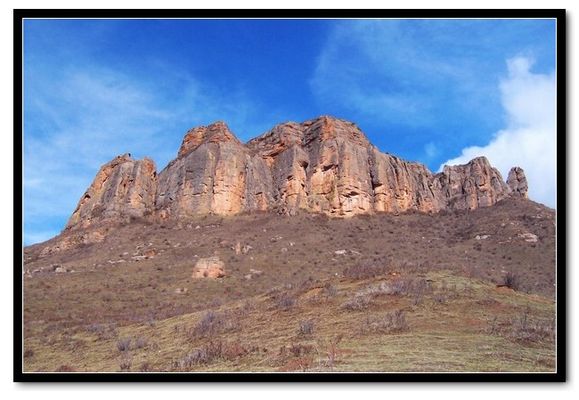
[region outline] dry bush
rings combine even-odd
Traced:
[[[406,320],[405,312],[399,309],[385,314],[379,317],[367,317],[364,325],[361,331],[366,332],[395,333],[405,332],[409,330],[409,326]]]
[[[134,344],[133,348],[136,349],[140,349],[145,347],[148,345],[148,341],[145,337],[139,336],[134,340]]]
[[[303,320],[299,322],[298,330],[298,334],[302,336],[305,336],[312,335],[314,331],[314,321],[312,320]]]
[[[501,320],[496,316],[489,322],[485,330],[487,334],[499,336],[518,342],[525,344],[529,344],[543,342],[554,342],[556,337],[556,324],[555,319],[548,320],[532,318],[527,309],[524,312],[516,316],[507,319]]]
[[[343,336],[341,334],[328,340],[319,340],[318,343],[319,352],[325,355],[325,359],[323,364],[332,371],[334,367],[338,360],[340,353],[339,345],[342,340]]]
[[[116,343],[118,351],[121,352],[129,351],[131,347],[132,338],[121,338]]]
[[[340,308],[350,311],[358,311],[367,309],[371,305],[373,300],[372,296],[368,295],[356,295],[342,304]]]
[[[502,285],[506,287],[510,288],[516,291],[517,290],[519,289],[519,278],[514,272],[510,271],[503,276],[502,281]]]
[[[95,334],[99,340],[108,340],[117,337],[118,333],[116,328],[116,324],[102,324],[94,323],[85,327],[85,330],[90,333]]]
[[[140,364],[139,371],[142,372],[151,372],[153,369],[149,362],[147,361],[146,361]]]
[[[31,349],[26,349],[23,354],[23,357],[26,358],[30,358],[34,356],[34,351]]]
[[[119,367],[121,371],[130,371],[132,364],[132,360],[130,356],[126,355],[122,356],[119,363]]]
[[[295,296],[288,292],[285,292],[278,295],[274,300],[275,307],[282,310],[288,310],[296,306],[297,302],[297,300]]]
[[[382,282],[378,284],[370,285],[356,292],[354,296],[341,305],[342,308],[352,311],[362,310],[367,308],[373,303],[373,299],[377,297],[390,295],[393,296],[412,296],[414,305],[420,304],[425,294],[432,292],[432,287],[430,283],[424,279],[415,279],[409,278],[399,278],[386,282]]]
[[[237,342],[231,343],[227,343],[220,340],[212,340],[202,346],[188,353],[182,358],[173,362],[171,368],[173,370],[188,370],[197,366],[210,364],[220,360],[228,360],[230,361],[242,357],[252,351],[255,351],[255,348],[250,349]]]
[[[239,320],[232,314],[223,312],[221,313],[210,310],[208,310],[198,322],[194,328],[189,333],[190,338],[203,337],[211,337],[219,333],[234,331],[239,328]]]

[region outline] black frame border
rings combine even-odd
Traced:
[[[566,172],[568,156],[567,141],[567,47],[566,10],[562,9],[338,9],[271,9],[267,10],[233,9],[226,10],[208,9],[45,9],[13,9],[13,56],[14,78],[13,92],[14,106],[14,173],[14,270],[13,294],[14,298],[13,323],[13,381],[18,382],[352,382],[565,382],[567,378],[567,243],[567,226],[566,222],[568,177]],[[23,343],[22,280],[23,246],[22,233],[23,211],[22,203],[23,179],[23,107],[22,103],[23,75],[23,23],[26,18],[67,19],[104,19],[168,19],[203,18],[294,19],[343,18],[347,19],[368,18],[443,18],[448,19],[471,18],[477,19],[508,18],[524,19],[547,18],[556,19],[557,133],[557,213],[556,217],[557,263],[557,371],[553,373],[436,373],[335,373],[165,373],[49,373],[23,372],[22,353]]]

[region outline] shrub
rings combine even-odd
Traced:
[[[218,313],[211,310],[206,312],[193,329],[192,336],[198,336],[211,337],[218,333],[230,331],[234,330],[238,328],[238,322],[232,314],[224,313]]]
[[[121,371],[130,371],[132,364],[132,360],[130,357],[126,356],[124,357],[122,357],[119,363],[119,368],[120,366]]]
[[[372,297],[368,295],[355,295],[354,297],[348,300],[341,305],[341,308],[351,311],[357,311],[367,309],[372,303]]]
[[[328,368],[332,371],[336,362],[337,362],[340,351],[338,346],[342,339],[342,335],[337,336],[327,341],[323,341],[319,343],[319,347],[321,347],[326,356],[326,360],[325,363]]]
[[[99,340],[106,340],[114,338],[118,335],[115,324],[103,324],[93,323],[85,327],[86,331],[95,334]]]
[[[118,351],[123,352],[128,351],[130,350],[131,342],[131,338],[122,338],[117,341],[117,347]]]
[[[199,365],[206,365],[214,362],[220,359],[233,360],[243,356],[250,351],[239,343],[225,343],[221,341],[213,341],[213,340],[185,355],[182,359],[173,362],[172,367],[178,370],[187,370]]]
[[[333,285],[328,282],[324,286],[324,291],[323,289],[324,294],[328,297],[335,297],[337,294],[337,289]]]
[[[528,312],[524,312],[523,314],[510,320],[512,328],[511,336],[515,341],[531,343],[534,342],[540,342],[546,340],[554,340],[556,328],[555,327],[555,320],[550,321],[532,320],[529,317]]]
[[[134,348],[136,349],[140,349],[147,346],[148,342],[146,338],[140,336],[135,339]]]
[[[406,320],[405,312],[399,309],[392,312],[387,313],[380,317],[373,319],[369,317],[366,320],[363,330],[371,332],[392,333],[398,333],[408,331],[409,327]]]
[[[313,320],[303,320],[299,322],[298,334],[304,336],[313,334],[314,330],[314,324]]]
[[[141,372],[150,372],[152,371],[152,367],[148,361],[145,361],[140,365],[139,370]]]
[[[296,305],[297,301],[295,297],[288,293],[283,293],[282,295],[277,298],[276,303],[277,308],[285,310],[291,309],[292,308]]]
[[[556,328],[555,319],[547,320],[534,319],[530,317],[528,309],[521,314],[509,319],[501,320],[496,316],[490,321],[488,326],[485,330],[487,334],[499,336],[518,342],[525,343],[533,343],[547,341],[554,341],[556,336]]]
[[[502,285],[503,285],[514,290],[518,290],[519,288],[519,280],[517,275],[511,271],[508,271],[503,277]]]

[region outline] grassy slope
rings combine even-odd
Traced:
[[[555,363],[553,339],[534,334],[525,336],[520,333],[534,332],[531,326],[538,321],[548,325],[554,314],[554,302],[544,297],[516,292],[479,280],[459,276],[449,271],[382,276],[363,280],[335,278],[292,288],[278,288],[247,300],[226,303],[215,309],[225,322],[207,335],[194,331],[205,314],[204,310],[151,323],[136,323],[116,328],[111,335],[80,330],[69,335],[57,331],[47,336],[30,333],[24,346],[34,352],[25,359],[26,370],[55,370],[63,366],[79,371],[118,371],[123,362],[130,361],[130,370],[243,371],[500,371],[553,371]],[[366,309],[351,311],[343,308],[343,304],[365,288],[401,280],[409,282],[427,281],[432,289],[423,293],[413,289],[401,294],[375,294]],[[394,310],[404,310],[408,329],[401,332],[373,331],[368,323]],[[183,366],[183,359],[196,349],[204,348],[209,343],[220,343],[225,350],[208,362]],[[313,320],[313,333],[304,335],[299,333],[300,321]],[[286,309],[280,306],[278,300],[285,296],[297,300],[295,305]],[[528,315],[528,325],[525,332],[517,331],[517,321],[524,315]],[[132,338],[130,350],[119,351],[118,345],[124,338]],[[330,362],[331,344],[338,336],[342,339],[335,347],[335,362]],[[493,326],[498,327],[495,333],[490,333]]]
[[[554,366],[554,342],[535,334],[523,341],[524,329],[517,329],[519,319],[527,313],[532,321],[547,325],[554,317],[555,249],[554,211],[522,199],[511,199],[488,208],[463,213],[381,215],[335,220],[309,214],[289,218],[268,214],[241,215],[234,218],[204,217],[182,224],[152,225],[137,223],[111,229],[105,241],[41,258],[40,251],[51,242],[24,248],[25,266],[30,271],[57,263],[76,272],[60,274],[45,271],[24,279],[25,370],[54,370],[64,366],[76,370],[117,370],[131,360],[131,371],[149,368],[156,370],[330,370],[552,370]],[[364,281],[342,278],[344,269],[362,265],[384,266],[403,274],[404,279],[431,280],[433,290],[421,296],[415,290],[405,295],[377,295],[366,310],[348,311],[340,306],[368,285],[376,285],[382,277]],[[218,280],[191,280],[191,269],[197,258],[217,254],[226,262],[227,278]],[[404,310],[409,330],[394,333],[367,332],[377,318],[394,310]],[[221,310],[231,327],[204,337],[191,332],[208,310]],[[196,349],[204,349],[210,342],[223,344],[222,355],[211,362],[187,366],[178,363]],[[514,292],[494,287],[509,270],[517,276],[521,292]],[[285,311],[276,305],[277,297],[284,293],[298,300],[296,306]],[[310,319],[314,320],[314,335],[297,336],[299,322]],[[341,334],[335,366],[328,362],[329,343]],[[133,339],[132,351],[118,352],[117,343],[125,337]],[[152,248],[158,253],[149,260],[134,261],[130,258]],[[248,254],[235,254],[234,244],[252,245]],[[264,272],[258,279],[244,279],[251,267]],[[537,235],[537,242],[527,242],[518,235],[529,232]],[[335,296],[322,287],[327,283],[336,289]],[[346,255],[335,255],[336,250],[347,250]],[[489,235],[477,241],[476,235]]]

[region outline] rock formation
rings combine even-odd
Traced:
[[[157,177],[154,163],[148,159],[135,161],[128,155],[119,156],[102,167],[93,183],[81,199],[66,228],[87,227],[97,222],[122,220],[132,216],[165,219],[179,219],[201,214],[233,215],[241,212],[273,210],[290,215],[302,210],[341,217],[378,212],[396,213],[405,211],[436,212],[443,210],[467,210],[489,206],[510,195],[527,197],[527,181],[521,168],[513,167],[505,184],[499,172],[483,157],[476,158],[465,165],[445,166],[442,172],[434,174],[423,165],[380,152],[353,123],[325,116],[301,123],[287,122],[276,126],[266,133],[243,145],[223,122],[192,129],[185,136],[177,155]]]
[[[524,198],[528,198],[528,186],[526,177],[522,168],[518,167],[513,167],[509,172],[507,180],[507,184],[511,190],[513,195],[519,196]]]
[[[196,279],[201,278],[221,278],[225,276],[224,263],[218,257],[214,256],[215,257],[202,258],[198,260],[194,268],[193,267],[192,278]]]
[[[474,209],[480,207],[486,207],[492,205],[509,194],[510,190],[503,180],[501,174],[494,168],[489,163],[486,157],[477,157],[465,165],[451,166],[445,166],[442,173],[437,175],[441,185],[442,193],[447,203],[445,208],[454,209]]]
[[[140,160],[133,160],[129,154],[125,154],[114,159],[101,167],[92,184],[81,198],[66,226],[67,229],[87,227],[95,223],[109,221],[116,222],[133,217],[146,217],[154,212],[157,186],[156,168],[154,162],[147,158]]]
[[[235,214],[245,210],[266,210],[271,201],[268,196],[271,189],[271,179],[269,171],[264,161],[258,158],[252,158],[243,144],[232,134],[224,123],[218,122],[207,127],[197,128],[187,132],[177,156],[159,175],[159,186],[156,205],[162,217],[184,217],[199,214],[213,213],[223,215]]]

